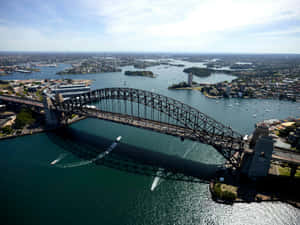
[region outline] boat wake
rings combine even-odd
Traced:
[[[56,167],[61,168],[70,168],[82,166],[90,164],[94,161],[93,160],[89,160],[87,161],[83,161],[72,163],[61,165],[56,165]]]
[[[82,166],[88,165],[98,160],[103,158],[107,155],[116,147],[117,147],[118,143],[121,139],[121,136],[119,136],[109,147],[107,150],[101,153],[94,158],[90,160],[83,161],[72,163],[61,165],[57,165],[57,167],[62,168],[72,168]]]
[[[154,179],[150,189],[152,191],[154,191],[158,185],[159,186],[162,183],[164,179],[160,177],[163,175],[164,171],[164,169],[163,168],[159,168],[157,172],[156,173],[156,177]],[[194,148],[197,143],[194,143],[191,148],[190,148],[184,153],[183,158],[185,158]],[[170,173],[168,173],[167,172],[166,177],[170,175]]]
[[[149,190],[154,191],[155,189],[163,180],[161,177],[161,176],[164,172],[164,169],[160,168],[159,169],[156,173],[156,177],[155,177],[151,186],[151,189]]]

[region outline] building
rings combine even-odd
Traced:
[[[38,85],[34,85],[32,86],[28,86],[27,89],[29,92],[36,92],[39,88],[39,86]]]
[[[188,82],[187,82],[189,86],[192,86],[193,82],[193,75],[194,74],[190,73],[188,75]]]
[[[51,89],[51,95],[56,96],[54,95],[60,94],[62,95],[64,99],[78,95],[79,95],[90,92],[91,90],[90,86],[86,86],[85,84],[76,84],[74,85],[63,85],[57,86]]]

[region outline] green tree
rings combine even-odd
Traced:
[[[3,134],[7,134],[7,135],[12,133],[13,131],[12,127],[8,125],[8,126],[3,127],[1,130]]]
[[[22,109],[17,115],[16,117],[15,124],[14,124],[17,129],[21,129],[22,128],[26,125],[32,125],[35,121],[35,120],[32,115],[32,111],[27,109]]]

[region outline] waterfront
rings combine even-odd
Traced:
[[[93,224],[97,223],[106,224],[123,224],[296,224],[300,219],[300,211],[285,203],[266,203],[236,204],[232,206],[216,204],[211,200],[207,185],[168,181],[164,181],[153,192],[149,191],[154,178],[130,174],[94,165],[62,169],[51,166],[50,162],[66,151],[59,145],[51,140],[45,133],[0,142],[1,155],[0,164],[3,172],[1,176],[2,181],[0,198],[2,202],[7,203],[1,211],[5,215],[11,219],[5,224],[66,224]],[[172,91],[167,89],[170,83],[186,80],[186,74],[182,73],[182,68],[174,67],[157,66],[148,68],[158,75],[155,79],[143,77],[128,77],[121,73],[114,73],[79,75],[67,75],[63,78],[86,79],[94,79],[92,88],[114,87],[123,86],[148,90],[172,97],[192,106],[244,134],[253,132],[255,122],[266,119],[275,118],[283,119],[289,116],[299,116],[300,103],[272,100],[238,99],[214,100],[205,98],[199,91]],[[187,140],[183,142],[176,138],[135,128],[93,119],[88,119],[72,125],[72,129],[81,131],[95,135],[99,137],[99,145],[105,148],[119,135],[124,136],[121,142],[115,150],[119,151],[130,146],[140,149],[145,149],[184,156],[185,151],[190,151],[187,158],[206,163],[219,164],[224,162],[221,156],[210,147]],[[37,73],[6,76],[5,79],[23,79],[34,78],[38,79],[62,77],[49,70],[41,75]],[[194,78],[200,82],[217,82],[234,77],[226,75],[215,74],[208,78]],[[60,163],[75,162],[81,161],[70,154]],[[122,70],[137,70],[132,67],[126,67]]]

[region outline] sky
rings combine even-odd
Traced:
[[[31,51],[76,52],[180,52],[203,53],[300,53],[300,0],[42,0],[0,0],[0,51]]]

